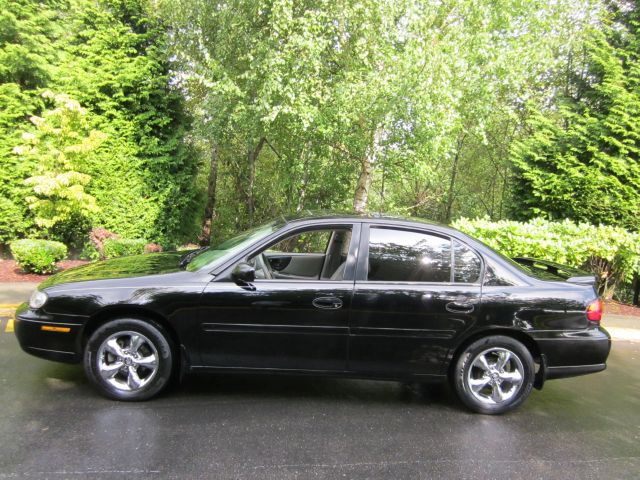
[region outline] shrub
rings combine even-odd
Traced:
[[[122,238],[120,239],[108,238],[104,240],[104,258],[111,258],[130,255],[143,254],[146,243],[145,239],[130,239]]]
[[[90,241],[94,248],[98,253],[98,258],[105,259],[104,244],[105,240],[110,239],[116,239],[120,238],[119,235],[109,231],[107,229],[100,227],[96,227],[91,230],[89,237]],[[93,253],[89,248],[85,246],[85,251]]]
[[[41,240],[24,239],[11,242],[10,247],[13,256],[20,268],[25,272],[44,274],[52,273],[55,269],[57,262],[64,259],[67,255],[67,247],[62,243],[53,241]]]
[[[624,281],[630,282],[634,274],[640,272],[640,234],[627,231],[622,228],[602,225],[596,226],[585,223],[577,224],[571,221],[553,222],[538,218],[525,223],[509,221],[492,222],[486,218],[472,220],[463,218],[453,222],[452,226],[480,240],[508,257],[523,256],[533,257],[588,270],[598,278],[600,292],[608,299]]]
[[[103,258],[98,251],[95,246],[91,241],[85,242],[81,251],[79,255],[79,258],[84,260],[95,261]]]
[[[162,246],[158,244],[154,243],[150,243],[145,245],[143,249],[144,253],[153,253],[162,252],[163,250]]]

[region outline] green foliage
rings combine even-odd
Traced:
[[[509,149],[521,123],[518,114],[522,99],[536,96],[539,81],[560,58],[553,55],[572,38],[579,37],[584,23],[590,22],[589,2],[498,0],[431,2],[365,0],[361,2],[266,0],[211,2],[204,0],[162,1],[173,29],[172,38],[180,84],[196,117],[196,143],[217,172],[214,237],[280,213],[312,209],[355,209],[410,213],[446,221],[463,213],[503,216],[509,197]]]
[[[19,134],[30,126],[28,118],[37,113],[43,104],[39,92],[51,79],[51,65],[55,63],[59,51],[53,45],[60,32],[58,20],[58,13],[54,7],[54,2],[46,1],[39,2],[24,0],[0,0],[0,200],[0,243],[5,243],[9,240],[26,233],[33,223],[31,215],[26,205],[25,197],[29,195],[29,188],[23,183],[24,179],[32,175],[36,166],[35,162],[22,159],[13,154],[13,149],[24,142]]]
[[[197,181],[199,160],[183,140],[189,127],[189,119],[183,110],[183,99],[171,84],[166,28],[161,19],[153,15],[153,3],[146,0],[103,1],[75,0],[64,1],[0,0],[0,197],[9,200],[0,203],[0,216],[15,218],[9,230],[0,223],[0,241],[30,234],[55,238],[80,246],[88,229],[93,225],[102,225],[123,235],[167,244],[183,242],[196,237],[202,209],[202,196]],[[56,98],[40,95],[47,90],[58,92],[73,103],[56,104]],[[46,132],[35,129],[29,118],[45,120]],[[53,118],[46,113],[63,109],[63,117]],[[23,132],[36,137],[21,138]],[[15,155],[16,146],[22,155]]]
[[[190,119],[184,114],[182,96],[170,85],[169,54],[166,46],[167,32],[162,20],[152,14],[153,3],[145,0],[99,1],[76,0],[70,10],[71,23],[58,78],[59,89],[71,95],[93,114],[92,127],[105,133],[107,137],[96,156],[81,171],[93,178],[86,191],[94,196],[100,209],[93,222],[126,237],[137,237],[165,244],[178,243],[195,237],[202,209],[200,193],[194,180],[198,172],[198,159],[183,141]]]
[[[15,238],[20,232],[20,222],[22,215],[22,210],[9,199],[4,197],[0,197],[0,244],[8,243],[11,239]]]
[[[570,218],[579,221],[617,225],[636,231],[640,230],[640,112],[640,66],[639,60],[640,31],[633,17],[637,12],[631,10],[631,21],[626,27],[618,23],[597,30],[591,29],[589,39],[585,46],[585,62],[575,67],[583,70],[571,74],[554,102],[555,109],[530,107],[533,113],[527,124],[531,134],[516,144],[513,150],[517,187],[513,212],[522,219],[542,215],[551,218]]]
[[[14,241],[10,243],[11,252],[18,265],[23,271],[31,273],[45,274],[54,273],[57,262],[63,260],[67,255],[67,247],[60,242],[43,240],[24,239]]]
[[[111,258],[123,256],[143,254],[146,242],[144,239],[133,239],[121,238],[117,239],[109,238],[104,241],[104,254],[105,258]]]
[[[537,218],[525,223],[514,221],[505,221],[493,222],[485,218],[473,220],[462,218],[451,224],[456,228],[482,241],[492,248],[509,257],[525,256],[547,260],[578,268],[585,268],[597,275],[603,295],[610,297],[622,281],[631,282],[634,273],[640,273],[640,234],[627,231],[622,228],[604,225],[595,226],[587,223],[575,223],[569,220],[555,222]]]
[[[36,225],[69,244],[74,243],[74,239],[85,235],[87,231],[78,231],[78,226],[88,228],[90,217],[99,211],[94,197],[86,193],[85,188],[91,180],[91,176],[79,172],[95,155],[95,151],[104,140],[104,134],[95,130],[89,130],[86,111],[75,101],[67,96],[45,91],[43,97],[53,102],[53,108],[45,111],[42,117],[31,116],[31,121],[35,126],[35,130],[22,133],[22,138],[25,144],[14,148],[14,153],[27,162],[31,161],[38,164],[37,175],[27,178],[24,183],[32,189],[32,195],[25,198],[30,209],[34,212]]]
[[[85,260],[95,261],[101,259],[100,253],[96,247],[91,241],[87,241],[83,246],[81,251],[78,257]]]

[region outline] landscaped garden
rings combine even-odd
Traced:
[[[457,227],[509,256],[535,257],[587,270],[596,276],[603,297],[638,304],[640,261],[640,17],[635,5],[604,1],[515,2],[510,0],[469,2],[341,2],[235,1],[223,3],[198,1],[54,1],[6,0],[0,12],[0,281],[41,280],[52,273],[88,261],[216,243],[232,234],[276,217],[313,209],[414,216]]]

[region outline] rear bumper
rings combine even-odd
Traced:
[[[602,364],[557,367],[547,367],[545,370],[545,378],[546,380],[558,378],[563,378],[583,375],[602,371],[606,369],[606,363],[600,363]]]
[[[538,332],[534,337],[539,348],[541,356],[540,365],[536,380],[537,386],[541,387],[545,380],[577,376],[606,370],[606,363],[611,347],[611,341],[610,336],[604,328],[597,326],[587,329],[573,332],[559,331]]]
[[[35,356],[54,361],[69,363],[78,363],[81,359],[81,348],[80,341],[84,318],[74,317],[61,319],[47,314],[30,310],[27,305],[23,304],[17,309],[14,324],[15,334],[22,349],[26,352]]]

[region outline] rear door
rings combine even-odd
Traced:
[[[482,259],[473,249],[459,241],[438,233],[424,230],[374,224],[363,226],[350,323],[349,370],[399,376],[404,374],[441,375],[446,355],[455,338],[476,321],[481,298]]]

